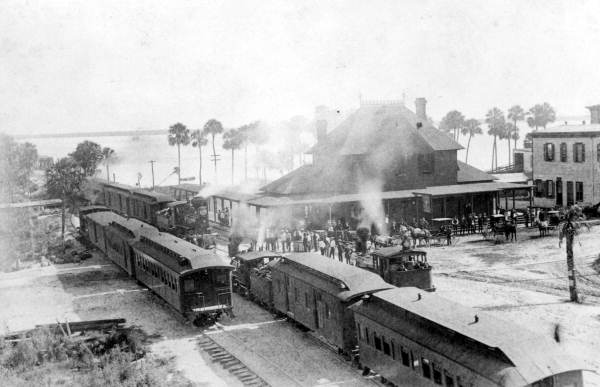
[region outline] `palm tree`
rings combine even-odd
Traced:
[[[509,145],[509,165],[511,162],[510,139],[514,139],[514,147],[516,150],[516,142],[519,137],[518,133],[519,129],[516,123],[524,120],[525,116],[525,112],[523,108],[519,105],[515,105],[508,109],[507,116],[508,120],[512,121],[513,124],[512,129],[512,133],[510,133],[508,137]]]
[[[452,131],[453,135],[452,136],[454,140],[458,141],[459,130],[461,130],[464,124],[465,118],[463,114],[458,111],[454,110],[447,113],[442,119],[440,123],[440,129],[444,130],[449,133]]]
[[[260,123],[256,121],[249,124],[244,125],[238,129],[239,134],[241,138],[242,143],[244,146],[244,169],[245,167],[244,176],[244,180],[247,181],[248,177],[247,160],[247,156],[248,144],[252,142],[255,137]]]
[[[176,145],[178,152],[178,184],[182,183],[181,182],[181,170],[180,147],[183,146],[188,145],[190,141],[190,137],[189,130],[186,126],[180,123],[177,123],[169,128],[168,141],[169,145],[173,146]]]
[[[465,163],[468,163],[468,159],[470,144],[472,137],[479,134],[483,133],[478,120],[476,119],[469,119],[464,122],[463,129],[462,127],[461,131],[463,135],[468,135],[468,141],[465,160]]]
[[[528,116],[527,121],[528,125],[536,130],[540,127],[546,128],[547,124],[556,121],[556,114],[554,109],[549,103],[545,102],[542,104],[537,104],[530,108],[527,114]]]
[[[202,147],[206,145],[208,141],[204,132],[199,129],[192,131],[191,136],[192,146],[198,148],[199,154],[199,183],[201,189],[202,187]]]
[[[215,146],[215,135],[223,133],[223,126],[218,120],[214,119],[209,119],[204,126],[203,131],[206,135],[211,135],[212,139],[213,157],[215,176],[215,184],[218,180],[217,169],[217,158]]]
[[[231,176],[232,186],[234,183],[234,154],[235,150],[240,148],[242,144],[243,140],[243,134],[240,134],[240,131],[235,129],[230,129],[224,133],[223,138],[224,139],[223,148],[226,149],[231,150],[231,163],[232,163]]]
[[[495,107],[487,112],[485,121],[488,125],[489,129],[488,134],[493,136],[494,140],[493,142],[492,157],[492,171],[498,167],[497,158],[498,158],[497,151],[497,137],[503,137],[505,132],[505,117],[503,112],[499,108]]]
[[[115,151],[109,147],[104,147],[102,150],[102,155],[103,163],[105,164],[106,168],[107,177],[107,181],[110,182],[109,166],[109,162],[114,156],[115,155]]]

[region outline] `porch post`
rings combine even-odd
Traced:
[[[512,208],[514,212],[515,209],[515,191],[513,188],[512,193]]]
[[[444,217],[447,217],[447,199],[445,195],[443,198],[443,211]]]

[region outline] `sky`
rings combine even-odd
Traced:
[[[165,129],[179,121],[191,128],[201,127],[210,117],[220,119],[226,127],[238,126],[257,119],[278,120],[301,114],[311,118],[315,107],[321,104],[347,112],[359,106],[359,95],[366,99],[405,99],[411,109],[417,96],[428,99],[428,114],[438,121],[448,110],[457,109],[469,117],[481,118],[493,105],[505,110],[515,103],[527,108],[542,101],[550,102],[560,115],[587,115],[586,105],[600,103],[600,1],[477,1],[378,0],[372,1],[240,1],[1,1],[0,6],[0,131],[13,134],[148,129]]]

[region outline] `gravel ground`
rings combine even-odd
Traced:
[[[590,232],[584,231],[575,239],[574,250],[577,271],[583,276],[579,278],[578,286],[583,297],[583,303],[579,304],[569,302],[565,246],[559,249],[557,233],[540,239],[536,230],[521,231],[517,243],[497,243],[486,241],[480,236],[460,237],[456,246],[427,248],[429,262],[434,266],[434,281],[439,295],[482,310],[501,318],[513,321],[535,331],[552,336],[556,325],[560,325],[561,347],[591,370],[596,372],[600,371],[600,276],[591,266],[600,253],[600,226],[594,226]],[[600,386],[599,374],[585,373],[586,386]]]

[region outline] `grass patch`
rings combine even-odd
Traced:
[[[91,336],[76,336],[68,337],[50,330],[41,328],[33,331],[27,337],[23,336],[16,341],[7,341],[0,338],[0,386],[82,386],[101,387],[105,386],[126,387],[133,386],[137,387],[172,386],[190,386],[189,382],[172,369],[167,360],[145,356],[142,333],[134,330],[117,331]]]

